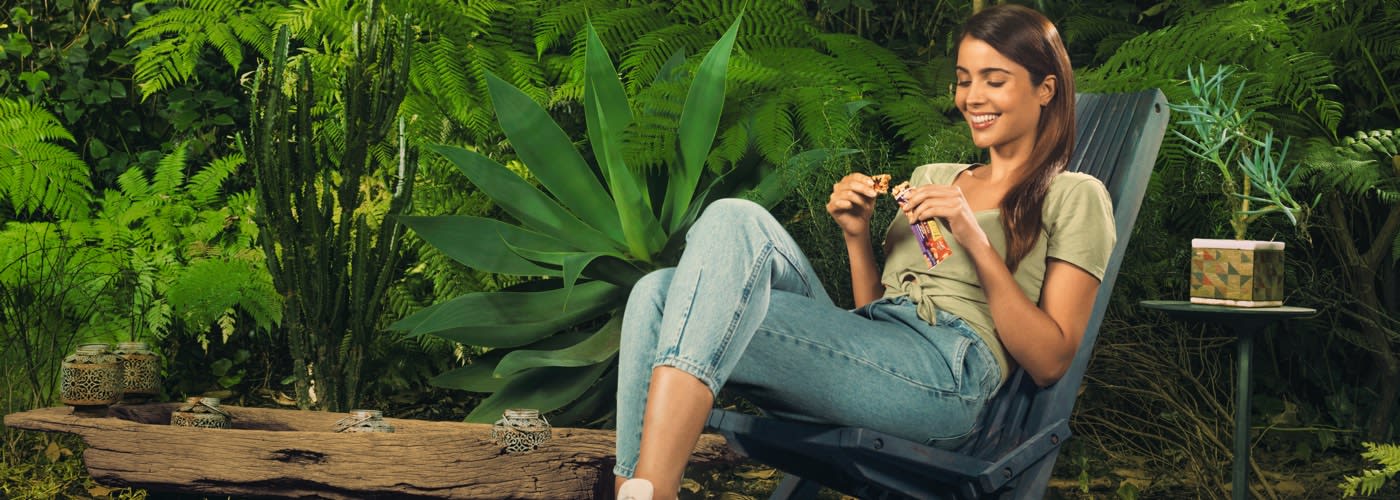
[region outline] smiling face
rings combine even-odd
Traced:
[[[957,85],[954,102],[969,124],[973,141],[979,148],[995,148],[1000,156],[1021,157],[1029,154],[1035,143],[1042,107],[1051,101],[1055,91],[1055,76],[1047,76],[1038,84],[1032,81],[1032,76],[1026,68],[1007,57],[985,42],[974,37],[965,37],[959,45],[956,73]]]

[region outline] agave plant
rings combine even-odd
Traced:
[[[737,19],[699,64],[680,115],[676,157],[665,171],[640,172],[624,162],[623,144],[634,116],[616,69],[592,26],[587,29],[584,103],[588,140],[595,163],[591,164],[544,109],[523,92],[491,74],[487,83],[499,124],[525,166],[548,194],[502,165],[474,151],[443,145],[433,149],[459,167],[472,183],[514,219],[510,222],[472,216],[418,216],[401,218],[421,238],[467,266],[489,272],[540,278],[499,292],[466,294],[428,307],[390,326],[411,336],[427,334],[492,350],[470,365],[436,377],[435,385],[491,394],[466,419],[475,422],[492,422],[507,408],[522,407],[559,412],[551,419],[557,422],[582,422],[610,412],[615,383],[615,364],[622,311],[631,285],[649,270],[675,263],[686,231],[707,201],[736,192],[736,179],[749,172],[729,172],[712,178],[704,190],[699,189],[720,120],[727,67],[739,24]],[[756,189],[758,201],[772,203],[781,196],[780,180],[772,176]],[[788,167],[826,157],[826,152],[809,152],[794,157]]]

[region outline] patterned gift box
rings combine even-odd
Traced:
[[[1284,293],[1283,242],[1249,241],[1206,239],[1193,239],[1190,287],[1190,301],[1195,303],[1241,307],[1266,307],[1281,306]]]

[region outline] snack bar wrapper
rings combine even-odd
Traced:
[[[940,225],[933,221],[924,221],[910,224],[911,229],[930,268],[935,266],[953,254],[940,228]],[[906,200],[906,195],[909,188],[907,183],[902,183],[894,189],[896,200],[902,207]]]

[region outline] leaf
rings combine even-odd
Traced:
[[[746,479],[772,479],[777,473],[777,469],[767,468],[745,471],[736,472],[735,475]]]
[[[521,159],[534,175],[562,204],[589,224],[616,240],[621,241],[623,236],[612,202],[589,166],[565,133],[543,108],[518,89],[488,71],[486,80],[498,121]]]
[[[501,359],[512,351],[502,349],[490,351],[473,360],[471,364],[439,375],[430,380],[431,384],[440,387],[486,393],[496,392],[514,377],[495,376],[494,372]],[[578,343],[590,336],[589,332],[574,332],[551,336],[528,346],[528,348],[547,349],[564,348]]]
[[[108,497],[113,492],[117,490],[115,489],[100,485],[93,485],[86,487],[88,494],[96,498]]]
[[[544,413],[560,408],[574,401],[594,384],[602,373],[612,364],[608,362],[580,368],[540,368],[530,370],[513,379],[491,396],[481,402],[466,418],[466,422],[483,423],[490,423],[499,419],[505,410],[513,408],[532,408]]]
[[[505,167],[475,152],[453,146],[437,145],[429,148],[445,157],[459,168],[473,184],[494,200],[504,210],[530,228],[556,237],[580,250],[603,251],[614,249],[623,250],[618,240],[610,238],[583,222]]]
[[[601,379],[581,396],[557,413],[550,416],[549,420],[556,425],[565,426],[592,426],[606,421],[610,415],[615,413],[615,408],[617,381],[617,369],[608,371]]]
[[[59,460],[61,455],[60,451],[61,449],[56,442],[50,442],[45,449],[44,455],[50,463],[55,463]]]
[[[611,358],[618,352],[620,337],[621,323],[623,314],[614,314],[612,319],[601,328],[579,343],[562,349],[552,350],[517,349],[504,356],[493,372],[496,377],[503,377],[515,374],[531,368],[550,367],[573,367],[586,366],[603,362]]]
[[[707,157],[714,140],[724,102],[725,82],[729,58],[742,18],[740,14],[721,38],[704,57],[689,90],[682,112],[678,131],[681,162],[678,171],[673,171],[666,198],[663,204],[662,218],[668,229],[677,227],[689,208]]]
[[[398,219],[430,244],[449,257],[471,268],[487,272],[516,275],[532,275],[559,276],[558,270],[543,267],[513,251],[512,246],[547,252],[568,252],[567,245],[557,239],[494,219],[468,216],[402,216]]]
[[[529,344],[580,321],[594,317],[625,298],[625,289],[600,281],[591,281],[575,287],[571,295],[562,288],[538,292],[495,292],[466,294],[421,310],[391,325],[390,330],[407,331],[409,337],[429,334],[464,344],[491,347],[511,347]]]
[[[471,364],[437,375],[430,380],[430,384],[439,387],[486,393],[493,393],[505,386],[507,379],[495,377],[493,372],[506,351],[492,351],[487,353],[482,357],[475,359]]]
[[[574,252],[568,251],[560,252],[540,251],[512,245],[507,242],[507,247],[519,257],[534,262],[559,267],[551,270],[552,276],[562,276],[561,286],[568,292],[581,277],[585,276],[622,286],[629,286],[645,274],[623,255],[609,252]]]
[[[704,487],[694,480],[689,478],[684,478],[680,486],[681,489],[689,492],[692,494],[698,494]]]
[[[633,119],[622,84],[612,63],[597,34],[590,25],[586,53],[584,102],[588,134],[598,163],[607,177],[627,244],[634,257],[649,262],[664,243],[665,237],[652,211],[652,206],[640,179],[624,162],[622,152],[622,134]]]

